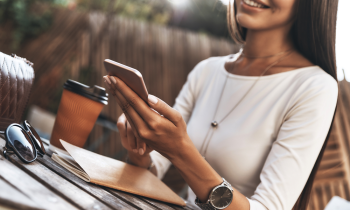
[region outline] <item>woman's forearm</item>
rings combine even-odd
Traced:
[[[222,178],[209,164],[201,155],[195,147],[191,141],[184,141],[184,143],[181,147],[180,152],[175,156],[170,156],[170,160],[173,164],[178,170],[184,179],[194,192],[197,196],[201,202],[206,202],[212,189],[223,182]],[[230,206],[225,209],[245,210],[249,210],[249,202],[246,197],[239,192],[234,188],[233,196],[233,200]]]
[[[161,100],[154,96],[148,95],[148,105],[118,77],[113,77],[113,89],[119,106],[123,109],[125,116],[132,127],[135,138],[143,141],[151,148],[157,151],[161,154],[169,159],[177,168],[187,183],[202,202],[207,200],[212,189],[216,186],[222,183],[222,179],[210,165],[204,159],[193,144],[187,133],[187,126],[180,113]],[[249,210],[249,201],[241,194],[236,190],[233,193],[233,200],[228,209],[243,210]],[[153,108],[157,113],[152,110]]]
[[[178,156],[170,159],[173,164],[178,170],[194,192],[201,201],[204,202],[208,199],[209,193],[214,187],[222,183],[222,179],[220,175],[216,173],[216,172],[207,162],[200,154],[193,144],[188,141],[184,141],[185,145],[182,146],[181,151],[176,155]]]

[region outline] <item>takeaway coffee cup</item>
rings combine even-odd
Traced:
[[[59,139],[61,139],[79,147],[83,147],[104,105],[107,105],[108,99],[108,95],[104,88],[98,86],[90,87],[69,79],[65,83],[55,122],[50,141],[50,149],[64,149]]]

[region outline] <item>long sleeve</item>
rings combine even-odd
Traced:
[[[251,204],[251,210],[290,210],[294,205],[306,183],[324,142],[332,120],[336,105],[338,93],[338,87],[336,81],[328,75],[322,75],[317,78],[311,78],[302,84],[295,93],[291,100],[291,104],[278,133],[277,139],[273,143],[260,175],[261,182],[258,186],[254,194],[249,200]]]
[[[229,60],[234,62],[238,55],[207,59],[200,71],[191,72],[196,82],[186,84],[186,92],[192,93],[183,100],[179,96],[175,107],[183,113],[187,123],[187,133],[199,151],[205,144],[206,151],[205,158],[214,170],[228,181],[238,191],[247,197],[250,203],[251,210],[291,210],[296,202],[306,183],[323,145],[331,124],[337,102],[338,90],[337,81],[318,66],[310,66],[271,75],[264,76],[255,84],[258,77],[229,74],[225,68],[225,63]],[[214,120],[220,120],[227,116],[215,130],[210,130],[209,123]],[[194,203],[196,195],[189,188],[188,197],[188,202]],[[210,131],[210,138],[205,138]],[[232,107],[236,107],[231,113]]]
[[[187,78],[186,82],[183,86],[176,100],[175,104],[173,108],[180,112],[182,116],[186,123],[187,123],[191,115],[199,89],[198,84],[198,80],[201,72],[207,60],[205,60],[196,65],[196,66],[190,73]],[[156,151],[152,151],[150,154],[153,161],[157,169],[157,175],[159,179],[162,179],[167,171],[171,165],[171,162],[166,158]]]

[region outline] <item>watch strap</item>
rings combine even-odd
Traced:
[[[226,185],[233,193],[233,190],[232,185],[223,178],[223,183],[222,184]]]
[[[205,210],[216,210],[216,208],[212,206],[209,202],[205,203],[203,203],[197,198],[199,197],[196,197],[195,202],[195,203],[200,209]]]

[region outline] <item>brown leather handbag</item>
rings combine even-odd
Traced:
[[[34,78],[33,64],[24,58],[19,57],[15,55],[10,56],[0,52],[0,131],[4,131],[11,123],[20,123],[23,113],[28,101],[30,93]]]

